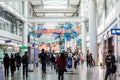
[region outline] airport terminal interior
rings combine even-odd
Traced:
[[[120,80],[120,0],[0,0],[0,80]],[[62,58],[62,53],[64,57]],[[61,67],[62,64],[62,69]]]

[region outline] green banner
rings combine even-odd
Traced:
[[[28,46],[21,46],[20,49],[28,49]]]

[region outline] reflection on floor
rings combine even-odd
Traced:
[[[72,70],[67,70],[69,71],[65,73],[64,80],[104,80],[105,70],[104,69],[100,69],[99,67],[92,68],[88,68],[87,69],[86,64],[84,64],[80,66],[79,65],[77,69],[72,72],[70,71]],[[49,65],[47,68],[47,73],[46,74],[42,74],[41,71],[40,65],[38,68],[35,68],[34,72],[29,72],[29,76],[30,77],[26,78],[27,77],[23,78],[22,73],[22,68],[20,71],[16,71],[14,77],[11,77],[9,74],[9,77],[6,77],[5,80],[58,80],[58,78],[56,73],[53,69],[52,71]],[[117,74],[116,80],[120,80],[120,78]],[[114,78],[113,80],[115,80]]]

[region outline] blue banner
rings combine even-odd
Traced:
[[[112,28],[111,30],[111,34],[114,35],[120,35],[120,28]]]

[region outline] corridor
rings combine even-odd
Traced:
[[[78,68],[72,72],[73,71],[68,69],[68,72],[65,73],[64,80],[104,80],[105,73],[105,69],[102,69],[98,67],[88,68],[87,69],[86,64],[79,66],[78,67]],[[9,75],[10,76],[4,79],[7,80],[58,80],[57,74],[53,69],[52,71],[49,65],[47,68],[47,72],[46,74],[42,74],[41,71],[40,64],[38,68],[35,68],[34,72],[29,72],[29,76],[28,78],[24,77],[23,79],[22,72],[22,68],[20,71],[16,71],[14,77],[12,77]],[[116,80],[119,80],[120,77],[116,74],[117,75]]]

